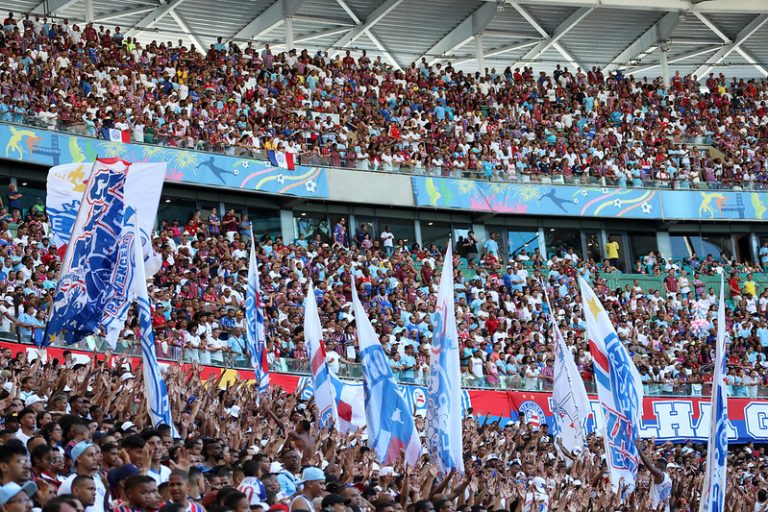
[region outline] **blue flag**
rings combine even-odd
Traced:
[[[70,345],[97,331],[101,323],[104,310],[111,294],[117,255],[118,240],[124,220],[124,187],[129,165],[119,160],[96,160],[80,205],[62,267],[61,277],[57,287],[42,344],[47,345],[58,339],[63,339]]]
[[[251,231],[251,244],[246,299],[246,336],[251,364],[255,374],[256,382],[258,386],[258,396],[268,390],[270,380],[267,358],[265,327],[263,311],[263,304],[261,300],[260,284],[257,266],[255,244],[253,234]]]
[[[415,465],[421,452],[421,446],[411,410],[407,403],[387,361],[387,357],[360,301],[352,277],[352,293],[354,313],[362,362],[365,403],[369,445],[376,453],[379,460],[384,464],[393,464],[399,457],[402,450],[405,454],[405,462],[410,465]]]
[[[717,326],[715,368],[712,390],[710,428],[705,474],[699,512],[722,512],[724,508],[724,501],[726,489],[728,439],[728,418],[726,382],[725,384],[727,355],[726,346],[726,329],[724,291],[724,278],[721,273],[721,282],[720,297],[717,318]]]
[[[459,349],[454,306],[453,265],[451,248],[449,243],[445,256],[436,304],[427,400],[426,426],[425,435],[429,448],[429,452],[434,455],[443,475],[454,469],[461,473],[464,473],[462,435],[462,396],[459,357]]]

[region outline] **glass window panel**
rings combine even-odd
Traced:
[[[547,250],[547,254],[551,256],[556,254],[562,257],[571,247],[577,255],[581,253],[581,239],[579,230],[571,229],[550,228],[545,231],[545,241]]]
[[[305,239],[312,240],[317,237],[323,242],[329,243],[331,238],[329,219],[325,213],[310,213],[305,212],[301,213],[296,213],[294,217],[296,236],[304,235]]]
[[[429,221],[420,221],[421,226],[422,244],[422,248],[430,248],[433,244],[436,245],[439,250],[444,251],[447,243],[451,236],[451,224],[447,222]]]
[[[539,247],[539,239],[537,231],[510,231],[507,236],[508,244],[508,250],[509,258],[512,259],[523,252],[530,257],[532,256]]]

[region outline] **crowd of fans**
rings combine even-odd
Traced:
[[[660,80],[635,79],[618,71],[606,75],[600,68],[586,70],[558,67],[552,74],[536,73],[529,67],[466,74],[447,63],[429,65],[423,59],[400,72],[367,55],[312,53],[306,50],[273,53],[268,44],[263,49],[219,41],[206,50],[169,42],[145,46],[116,27],[72,24],[35,15],[7,13],[0,36],[0,121],[24,123],[33,120],[50,129],[74,129],[95,137],[105,128],[127,130],[134,141],[249,155],[273,148],[296,154],[302,163],[435,175],[481,177],[487,179],[552,182],[595,182],[607,185],[638,186],[650,181],[677,188],[727,187],[764,188],[768,174],[768,113],[765,80],[730,80],[710,73],[702,87],[695,77],[675,74],[667,91]],[[697,142],[715,145],[724,157],[713,158],[690,145]]]
[[[365,429],[344,434],[316,428],[314,403],[275,388],[256,401],[256,388],[239,382],[227,386],[214,376],[204,380],[196,364],[188,375],[175,365],[165,371],[175,425],[149,425],[141,371],[119,358],[76,364],[66,352],[63,360],[29,360],[24,350],[15,355],[8,349],[0,351],[0,508],[6,512],[205,512],[397,512],[460,512],[632,511],[698,511],[706,445],[639,442],[642,459],[635,491],[614,493],[610,486],[601,439],[591,436],[582,453],[566,451],[544,426],[513,422],[503,425],[476,419],[471,409],[463,423],[465,473],[441,474],[426,451],[415,466],[404,465],[400,459],[388,465],[380,464],[366,442]],[[727,496],[728,510],[743,512],[766,509],[766,464],[765,449],[747,444],[729,450]],[[424,419],[416,416],[416,427],[423,439]]]
[[[549,322],[550,314],[559,325],[587,385],[592,384],[592,366],[576,277],[580,275],[591,281],[638,366],[649,394],[707,394],[710,384],[718,289],[705,287],[698,272],[727,273],[727,327],[730,338],[728,377],[729,392],[734,396],[755,397],[768,382],[768,289],[760,290],[752,274],[742,274],[739,266],[725,267],[711,257],[688,259],[683,267],[660,258],[652,266],[663,265],[665,277],[658,288],[642,287],[638,281],[617,290],[606,286],[606,272],[615,271],[613,253],[602,263],[583,259],[570,248],[552,253],[546,261],[538,251],[529,256],[523,250],[511,260],[502,254],[495,232],[481,243],[472,233],[460,240],[454,252],[456,315],[461,348],[460,361],[465,386],[549,390],[553,379],[553,333]],[[331,371],[358,378],[360,358],[351,309],[350,275],[354,272],[362,301],[366,305],[397,378],[404,382],[425,383],[428,375],[430,342],[434,327],[435,301],[444,249],[397,241],[388,227],[374,234],[365,223],[350,234],[345,219],[339,218],[327,239],[320,234],[288,241],[257,233],[256,250],[265,311],[269,365],[277,371],[308,371],[308,352],[304,342],[302,305],[309,279],[313,280]],[[251,222],[231,209],[220,218],[217,211],[195,212],[186,223],[161,221],[153,243],[163,265],[149,285],[158,355],[162,358],[222,366],[250,367],[244,323]],[[45,210],[39,205],[21,217],[17,207],[13,217],[0,216],[0,331],[12,333],[25,343],[41,341],[44,323],[55,287],[61,253],[49,242]],[[138,351],[139,326],[132,311],[121,334],[120,350]],[[15,187],[5,196],[9,204],[22,200]],[[759,256],[768,259],[768,245]]]

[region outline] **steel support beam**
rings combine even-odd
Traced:
[[[110,21],[124,17],[138,14],[142,14],[153,11],[157,7],[142,7],[140,8],[130,9],[108,13],[98,16],[95,21],[100,22],[105,22]]]
[[[283,21],[285,17],[292,16],[296,14],[304,2],[304,0],[278,0],[246,25],[231,38],[233,40],[250,40],[256,38],[270,30]]]
[[[125,37],[133,37],[145,29],[151,28],[155,24],[182,4],[186,0],[173,0],[169,2],[163,2],[163,4],[157,7],[150,12],[130,29],[125,33]]]
[[[431,57],[431,62],[435,62],[450,52],[465,45],[475,36],[482,33],[490,24],[497,14],[498,11],[495,3],[487,2],[481,6],[465,19],[457,26],[443,37],[425,53],[422,57]]]
[[[511,0],[524,4],[543,6],[590,7],[599,7],[617,9],[669,11],[711,12],[748,13],[764,13],[766,9],[765,0],[711,0],[695,2],[691,0]],[[494,3],[498,0],[486,0]]]
[[[697,76],[699,80],[703,80],[713,67],[721,63],[732,53],[739,50],[742,44],[746,41],[768,21],[768,14],[762,14],[757,16],[743,29],[739,32],[734,40],[724,46],[708,59],[707,63],[697,68],[693,74]],[[765,76],[768,74],[761,65],[761,72]],[[752,58],[754,66],[755,61]]]
[[[677,11],[670,12],[665,15],[651,27],[643,33],[626,48],[620,53],[614,57],[609,65],[605,67],[605,71],[609,72],[617,68],[625,65],[631,60],[636,58],[645,52],[652,46],[662,41],[668,40],[673,32],[680,22],[680,13]]]
[[[716,46],[708,48],[694,51],[667,60],[668,65],[680,62],[696,57],[713,53],[720,49],[720,46]],[[661,66],[661,63],[655,63],[626,69],[624,74],[640,74],[650,70]]]
[[[199,52],[206,54],[207,49],[200,40],[194,33],[190,28],[185,19],[181,15],[174,11],[171,11],[170,14],[174,20],[179,26],[184,34],[195,44]]]
[[[45,15],[53,13],[57,13],[77,3],[80,0],[49,0],[40,2],[32,9],[31,13]]]
[[[515,64],[512,68],[534,61],[540,57],[545,51],[551,47],[555,48],[573,68],[582,67],[567,50],[558,41],[571,30],[582,20],[592,12],[593,8],[589,7],[581,7],[565,20],[550,34],[521,6],[516,2],[512,2],[512,7],[520,13],[527,22],[542,35],[543,39],[522,57],[521,61]]]
[[[701,13],[696,12],[695,14],[699,20],[725,43],[728,44],[733,44],[733,41],[712,22],[708,17]],[[737,45],[734,50],[741,55],[744,59],[752,65],[765,76],[768,76],[768,70],[757,62],[758,61],[749,53],[739,45]]]
[[[399,5],[404,0],[386,0],[376,9],[362,22],[346,4],[343,0],[336,0],[357,24],[346,34],[339,39],[328,48],[328,51],[338,48],[342,48],[349,45],[366,32],[372,42],[378,47],[379,45],[373,40],[377,38],[370,33],[371,28],[380,21]]]

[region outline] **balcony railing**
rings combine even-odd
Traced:
[[[527,379],[516,376],[500,376],[497,382],[485,376],[480,377],[464,373],[462,377],[462,387],[472,389],[531,391],[552,392],[552,381],[544,378]],[[137,340],[120,340],[114,350],[109,347],[104,337],[90,336],[76,344],[70,345],[55,343],[54,347],[93,353],[108,353],[130,357],[141,357],[141,349]],[[698,384],[680,383],[652,383],[644,385],[645,396],[662,397],[686,397],[711,396],[711,383]],[[162,362],[184,363],[201,362],[201,354],[200,350],[158,343],[156,349],[158,360]],[[208,366],[238,370],[253,370],[246,355],[221,351],[220,355],[210,351],[211,360],[201,363]],[[279,358],[270,363],[270,371],[305,376],[310,376],[308,361],[288,358]],[[727,388],[728,396],[739,398],[768,398],[768,386],[758,385],[740,386],[734,385]],[[338,368],[332,368],[341,379],[362,380],[362,364],[339,363]],[[401,384],[427,386],[428,372],[424,372],[414,372],[412,376],[395,372],[395,376]],[[23,338],[10,331],[0,331],[0,340],[33,345],[30,338]],[[587,393],[596,394],[596,388],[593,380],[585,381]]]
[[[629,188],[669,189],[682,190],[768,190],[768,183],[752,182],[708,182],[703,179],[697,183],[677,177],[666,179],[656,179],[646,176],[635,178],[620,178],[608,176],[574,175],[529,173],[525,171],[511,175],[501,171],[495,171],[490,176],[475,170],[459,169],[448,166],[436,167],[425,167],[398,165],[383,165],[376,169],[370,164],[367,169],[360,169],[353,154],[342,156],[326,156],[313,152],[307,152],[297,155],[297,164],[306,166],[334,168],[417,176],[443,177],[489,181],[516,184],[537,184]],[[268,161],[266,151],[239,143],[231,144],[219,143],[215,144],[202,140],[188,146],[184,137],[155,136],[152,143],[137,141],[131,144],[162,146],[178,149],[221,154],[246,159]],[[48,125],[37,117],[27,115],[13,120],[15,124],[85,137],[98,138],[83,123],[74,123],[66,124],[58,122],[55,130],[51,130]],[[676,144],[707,145],[713,143],[707,136],[676,142]]]

